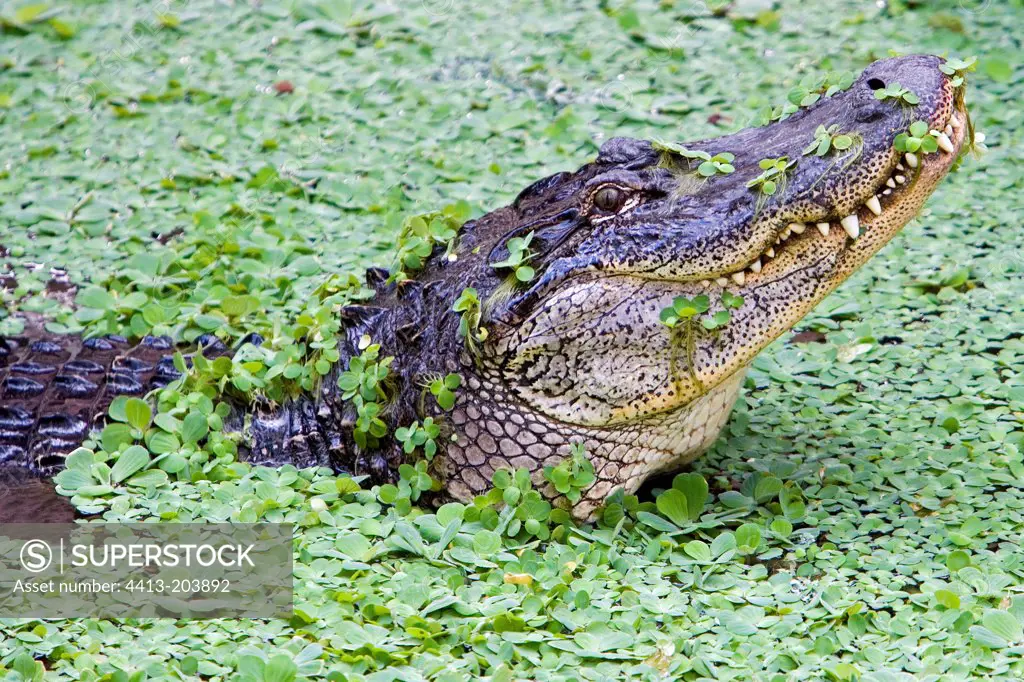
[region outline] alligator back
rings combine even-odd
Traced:
[[[214,335],[201,335],[192,345],[176,347],[169,338],[147,336],[135,345],[121,336],[86,338],[46,334],[34,320],[22,335],[0,338],[0,486],[4,485],[5,471],[21,470],[44,478],[62,469],[65,457],[84,442],[90,433],[103,428],[110,403],[119,396],[141,397],[181,377],[173,362],[176,351],[182,350],[186,363],[191,363],[191,353],[199,347],[208,359],[233,352]],[[402,449],[387,448],[382,452],[361,452],[356,446],[350,432],[356,418],[354,407],[341,401],[336,390],[337,368],[324,381],[319,390],[276,404],[265,400],[237,401],[225,395],[224,399],[232,409],[224,421],[224,431],[238,433],[238,456],[242,461],[273,466],[289,463],[299,467],[328,466],[339,472],[368,474],[373,481],[392,481],[399,463]],[[380,320],[380,315],[357,305],[342,310],[345,327],[339,346],[343,368],[355,352],[360,334],[371,330],[370,319]],[[258,334],[249,334],[239,344],[261,345],[263,341]]]
[[[0,338],[0,464],[17,465],[38,473],[50,473],[60,468],[65,455],[81,444],[92,428],[100,426],[111,401],[118,395],[142,396],[150,390],[166,384],[179,376],[173,365],[173,346],[167,338],[148,337],[133,348],[124,338],[113,336],[84,339],[74,336],[47,335],[31,328],[24,335]]]

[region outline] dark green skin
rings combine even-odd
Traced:
[[[796,322],[906,224],[951,165],[957,153],[937,153],[906,172],[908,183],[881,196],[902,159],[892,140],[917,118],[938,127],[967,121],[938,57],[914,56],[876,62],[849,88],[771,125],[685,145],[686,149],[734,153],[736,172],[699,182],[693,162],[640,140],[616,138],[604,144],[597,159],[574,172],[552,175],[526,188],[512,204],[463,225],[451,258],[440,246],[413,279],[389,285],[387,272],[371,268],[366,279],[377,294],[368,304],[343,308],[342,360],[316,396],[306,395],[279,407],[236,404],[228,428],[242,431],[243,458],[264,464],[320,465],[381,481],[391,480],[407,455],[389,434],[376,449],[362,450],[354,441],[355,408],[340,398],[335,381],[367,334],[393,360],[385,416],[390,431],[432,415],[444,429],[432,467],[454,497],[464,499],[486,490],[497,467],[526,467],[542,487],[541,469],[564,458],[573,443],[584,442],[599,478],[574,511],[584,518],[617,486],[632,492],[652,473],[678,468],[709,446],[724,423],[746,366],[758,351]],[[118,393],[142,394],[173,379],[161,340],[153,340],[132,349],[116,340],[111,351],[85,347],[80,339],[47,339],[60,347],[31,350],[32,338],[7,340],[0,363],[0,464],[50,474],[101,420],[109,401]],[[714,333],[697,332],[686,347],[657,317],[675,296],[707,295],[717,310],[723,289],[745,300],[726,327]],[[460,319],[451,306],[467,286],[476,288],[483,305],[487,339],[471,350],[458,332]],[[819,124],[859,135],[863,146],[856,157],[801,155]],[[530,234],[536,278],[524,285],[511,283],[508,270],[492,267],[506,257],[509,238]],[[759,160],[784,156],[798,160],[780,191],[768,198],[746,184],[760,173]],[[430,378],[452,372],[464,377],[455,409],[446,413],[423,388]],[[921,98],[913,110],[874,97],[874,89],[897,81]],[[777,255],[742,283],[735,277],[782,236]],[[861,215],[862,235],[846,238],[838,222],[850,213]],[[810,231],[786,243],[783,230],[791,223],[808,224]],[[885,210],[877,219],[863,205],[877,193]],[[102,370],[88,375],[68,361],[97,361]],[[817,221],[831,224],[830,238],[814,236]],[[34,363],[32,372],[18,371],[16,363]],[[122,355],[140,360],[129,372]],[[959,149],[965,134],[959,131],[952,140]]]

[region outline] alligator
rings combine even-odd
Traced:
[[[392,480],[408,455],[391,434],[371,443],[356,438],[357,411],[336,380],[371,340],[392,360],[381,418],[392,435],[397,427],[431,416],[444,430],[430,468],[451,498],[465,501],[489,489],[492,473],[501,468],[526,468],[546,495],[568,506],[540,474],[583,446],[596,478],[572,507],[574,517],[588,520],[616,488],[631,493],[653,474],[676,470],[703,453],[719,436],[736,401],[746,369],[759,351],[786,331],[892,238],[913,216],[974,140],[961,85],[939,57],[918,55],[873,62],[847,89],[834,88],[792,114],[733,134],[675,145],[619,137],[603,143],[595,160],[572,172],[559,172],[527,186],[511,204],[464,224],[451,244],[436,244],[420,270],[396,277],[396,270],[369,269],[373,299],[341,308],[338,366],[317,390],[279,404],[235,402],[226,429],[241,432],[242,459],[267,465],[326,466],[378,482]],[[0,464],[46,476],[103,421],[107,406],[116,395],[141,395],[178,378],[168,338],[147,338],[133,348],[123,337],[81,338],[27,334],[0,342]],[[425,397],[424,383],[451,372],[463,377],[454,406],[447,410]],[[926,121],[933,142],[912,153],[896,138],[915,120]],[[32,481],[8,473],[7,513],[31,507],[19,499]],[[481,301],[469,332],[454,304],[471,287]],[[200,352],[231,352],[212,336]],[[512,265],[522,260],[532,268],[521,278]],[[911,97],[890,97],[892,89],[912,93]]]

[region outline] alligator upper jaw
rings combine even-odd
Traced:
[[[940,150],[931,154],[907,154],[897,155],[887,173],[881,173],[868,197],[859,207],[845,215],[831,215],[824,219],[811,222],[791,222],[782,227],[770,246],[750,261],[714,278],[700,280],[696,283],[700,289],[726,288],[740,292],[783,279],[797,270],[827,260],[834,262],[840,280],[862,264],[916,215],[924,201],[959,158],[969,135],[967,115],[965,109],[955,108],[944,124],[935,126],[942,136]]]
[[[923,203],[961,155],[969,137],[968,113],[961,107],[951,107],[949,115],[933,126],[942,135],[939,151],[929,154],[900,154],[892,150],[891,161],[877,171],[868,184],[857,190],[863,201],[851,210],[829,213],[809,221],[779,221],[773,227],[763,249],[715,272],[702,275],[685,273],[680,276],[639,272],[623,273],[614,269],[594,269],[571,272],[568,278],[588,280],[627,275],[638,280],[658,281],[676,284],[678,295],[716,294],[724,290],[740,294],[783,280],[797,273],[812,270],[823,280],[834,280],[829,291],[876,252],[916,215]],[[948,96],[952,103],[953,95],[950,89]]]

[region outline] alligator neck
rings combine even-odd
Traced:
[[[444,472],[448,491],[457,498],[468,499],[487,490],[494,470],[504,467],[524,467],[531,471],[557,465],[570,455],[573,444],[583,443],[599,480],[573,508],[573,513],[583,519],[600,506],[616,487],[632,494],[645,478],[636,472],[672,471],[696,458],[713,444],[726,422],[739,393],[746,370],[739,372],[701,397],[682,407],[610,427],[600,427],[565,423],[539,412],[528,410],[508,392],[496,372],[486,370],[480,375],[473,373],[467,377],[467,390],[450,417],[456,432],[456,440],[448,444]]]

